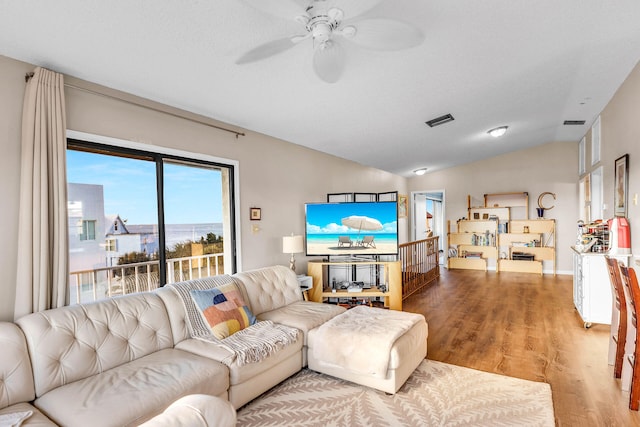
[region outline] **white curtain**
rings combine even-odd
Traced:
[[[65,305],[68,300],[68,267],[66,198],[66,120],[63,75],[39,67],[34,70],[32,78],[27,82],[23,107],[21,169],[18,256],[14,319],[30,313]]]

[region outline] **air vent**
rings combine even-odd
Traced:
[[[585,120],[565,120],[563,124],[566,125],[583,125],[585,124]]]
[[[426,123],[428,126],[433,127],[444,124],[450,122],[454,120],[454,118],[451,114],[447,114],[442,116],[441,116],[428,121]]]

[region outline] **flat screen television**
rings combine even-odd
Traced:
[[[306,203],[305,208],[306,220],[305,230],[306,256],[371,255],[398,255],[398,215],[396,202],[383,201],[385,202],[354,202],[332,203]]]

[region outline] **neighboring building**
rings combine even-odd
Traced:
[[[119,283],[118,273],[107,268],[118,265],[119,257],[132,252],[142,252],[151,255],[157,252],[157,226],[127,226],[125,221],[118,215],[105,216],[103,185],[68,183],[69,264],[70,272],[70,300],[83,302],[98,299],[105,296],[110,282],[112,293]],[[135,228],[134,233],[129,228]]]
[[[68,183],[68,216],[69,238],[69,267],[71,272],[90,270],[106,266],[104,254],[105,238],[104,232],[105,226],[103,185]]]
[[[127,226],[126,222],[117,215],[107,216],[107,226],[105,234],[106,244],[106,266],[113,266],[118,265],[118,258],[126,253],[137,252],[144,253],[151,256],[158,253],[157,225],[133,225]]]
[[[70,301],[90,301],[95,299],[93,295],[93,283],[98,280],[92,271],[105,267],[104,247],[105,243],[104,229],[105,225],[104,208],[104,193],[102,185],[69,183],[68,188],[69,269],[71,273],[70,284]],[[105,287],[100,285],[98,292],[104,293]]]

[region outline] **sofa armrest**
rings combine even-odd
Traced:
[[[186,396],[179,399],[173,403],[162,413],[142,424],[141,427],[229,427],[235,426],[236,422],[236,412],[231,403],[218,397],[208,395],[196,394]]]
[[[32,401],[35,397],[35,393],[33,375],[29,354],[25,337],[17,325],[7,322],[0,322],[0,409],[19,403]]]

